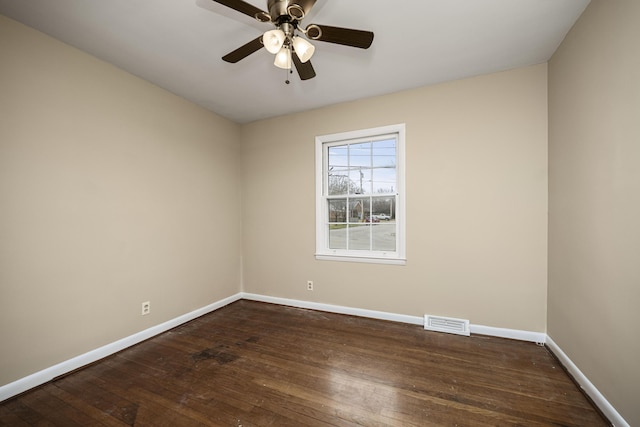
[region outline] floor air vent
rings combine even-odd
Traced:
[[[469,320],[425,315],[424,324],[424,329],[433,331],[449,333],[468,336],[470,335]]]

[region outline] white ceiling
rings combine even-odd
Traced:
[[[286,72],[273,66],[273,56],[263,49],[233,65],[222,61],[222,56],[260,35],[271,27],[210,0],[0,0],[0,13],[39,30],[121,68],[236,122],[242,123],[352,100],[544,62],[548,60],[591,0],[318,0],[311,13],[303,22],[369,30],[375,33],[372,47],[366,50],[315,41],[316,49],[312,62],[318,77],[301,82],[294,70],[289,86],[285,84]],[[266,11],[266,0],[246,0],[252,4]]]

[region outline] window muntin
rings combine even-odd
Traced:
[[[320,137],[316,139],[318,178],[317,190],[318,220],[316,227],[317,233],[317,258],[335,257],[358,258],[354,261],[397,260],[404,261],[404,216],[402,187],[403,181],[404,145],[404,124],[386,127]]]

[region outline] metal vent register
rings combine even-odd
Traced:
[[[424,329],[438,332],[442,332],[468,336],[470,335],[469,320],[465,319],[461,319],[444,317],[425,315],[424,325]]]

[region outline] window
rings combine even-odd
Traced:
[[[405,124],[383,127],[316,137],[316,258],[330,260],[405,264],[404,153]]]

